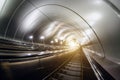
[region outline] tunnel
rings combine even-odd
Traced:
[[[58,80],[120,80],[120,53],[119,55],[120,49],[120,31],[119,33],[120,27],[120,0],[0,0],[0,80]]]

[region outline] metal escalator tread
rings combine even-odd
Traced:
[[[79,65],[81,63],[77,62],[70,62],[67,64]]]
[[[89,61],[88,63],[87,59],[82,51],[80,52],[82,53],[76,53],[78,54],[74,55],[70,61],[60,68],[53,74],[46,80],[98,80],[95,75],[91,67],[90,66]],[[54,79],[51,79],[52,78]]]
[[[66,69],[76,71],[81,71],[81,68],[72,67],[66,66],[63,68]]]
[[[81,69],[71,68],[72,69],[66,68],[64,69],[66,70],[79,72],[81,71]]]
[[[61,77],[58,77],[58,80],[60,79],[61,80],[80,80],[80,75],[79,77],[75,76],[68,75],[60,73],[56,73]]]
[[[67,64],[66,66],[74,67],[78,68],[82,67],[79,65],[75,65]]]
[[[72,71],[68,70],[62,70],[59,72],[67,75],[76,76],[78,76],[79,77],[81,73],[81,72]]]
[[[81,76],[82,72],[81,70],[81,66],[80,61],[81,63],[80,58],[80,54],[78,54],[74,56],[68,64],[67,64],[59,71],[52,77],[53,79],[51,80],[80,80],[80,79],[82,75]]]

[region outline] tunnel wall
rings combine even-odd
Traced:
[[[119,69],[120,59],[120,44],[120,31],[119,33],[120,27],[120,13],[115,10],[117,7],[119,12],[119,7],[116,2],[116,1],[111,0],[111,4],[112,2],[114,6],[112,6],[109,4],[104,0],[90,0],[92,1],[86,0],[24,0],[26,1],[18,0],[6,0],[5,6],[1,8],[0,17],[0,33],[1,37],[23,40],[24,38],[27,39],[27,35],[30,34],[34,33],[38,28],[37,28],[41,23],[42,25],[40,26],[45,26],[47,21],[48,22],[55,21],[59,21],[67,23],[66,21],[67,21],[73,25],[78,27],[79,28],[81,33],[84,33],[87,37],[87,43],[82,43],[83,47],[87,49],[87,53],[88,53],[100,64],[109,72],[113,75],[115,72],[114,70],[110,71],[112,69],[108,69],[110,68]],[[31,17],[32,20],[34,18],[34,20],[30,22],[27,22],[27,17],[32,16],[31,13],[33,13],[35,15],[39,15],[37,18]],[[106,60],[115,64],[115,66],[112,66],[111,64],[107,66],[104,66],[107,64],[103,61],[107,61]],[[29,26],[30,25],[33,24],[31,28],[27,26]],[[37,11],[34,13],[35,10],[39,10]],[[34,24],[32,23],[37,22]],[[103,62],[101,60],[102,58]],[[41,20],[42,18],[42,22]],[[25,22],[26,20],[26,24]],[[91,52],[92,50],[92,54]]]

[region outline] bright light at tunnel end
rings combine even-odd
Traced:
[[[74,51],[72,50],[77,50],[80,46],[78,42],[73,40],[70,40],[66,42],[67,45],[69,50]]]

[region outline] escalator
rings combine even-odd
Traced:
[[[98,80],[88,61],[82,51],[77,53],[76,53],[68,63],[67,63],[63,66],[59,68],[55,71],[54,70],[52,75],[52,73],[43,79],[44,80]]]

